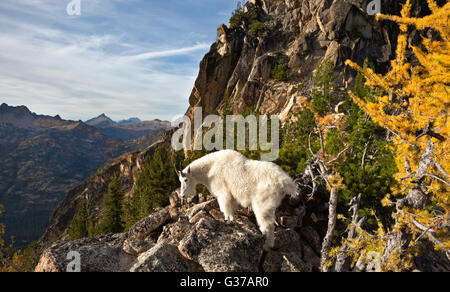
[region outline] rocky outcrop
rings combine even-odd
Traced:
[[[206,216],[193,226],[192,230],[183,238],[178,247],[181,254],[185,257],[195,262],[198,262],[206,272],[258,272],[258,264],[262,255],[264,240],[256,226],[243,217],[236,220],[236,222],[228,223],[210,218]]]
[[[146,252],[140,255],[137,259],[135,263],[130,270],[130,272],[188,272],[189,270],[188,261],[182,257],[178,250],[176,246],[164,242],[154,246]]]
[[[76,241],[60,242],[56,243],[50,248],[44,251],[38,264],[35,270],[39,272],[66,272],[70,263],[75,259],[69,255],[74,252],[80,254],[80,267],[82,272],[121,272],[128,271],[134,262],[134,257],[124,252],[122,247],[126,239],[126,234],[115,234],[92,239],[84,239]]]
[[[170,217],[169,210],[169,206],[163,209],[153,214],[153,215],[143,219],[130,228],[129,233],[130,237],[136,238],[142,240],[146,239],[153,232],[162,226]]]
[[[336,67],[338,86],[343,88],[352,83],[354,74],[344,64],[345,60],[350,59],[361,64],[367,58],[380,71],[385,70],[394,54],[398,30],[395,24],[388,22],[378,22],[365,11],[369,0],[328,1],[324,0],[251,0],[245,6],[239,21],[219,26],[216,41],[200,64],[200,71],[189,99],[190,105],[188,114],[193,115],[193,107],[202,107],[204,115],[222,113],[227,109],[240,114],[247,108],[253,108],[261,114],[281,114],[288,106],[290,114],[301,106],[300,101],[303,97],[307,97],[312,84],[312,78],[317,65],[325,61],[331,61]],[[272,72],[280,59],[284,60],[292,79],[285,81],[273,79]],[[397,1],[385,0],[383,4],[383,11],[393,14],[399,14],[401,7]],[[426,12],[426,5],[414,2],[414,15],[420,15]],[[284,113],[281,118],[286,119],[290,116]],[[261,29],[255,30],[255,25]]]
[[[263,250],[264,239],[257,226],[254,216],[247,210],[239,210],[235,222],[224,222],[216,200],[210,200],[199,204],[188,203],[167,207],[141,220],[125,234],[109,235],[96,238],[74,241],[60,240],[44,251],[36,268],[37,272],[65,272],[71,260],[66,258],[69,252],[78,252],[81,256],[81,271],[117,271],[150,272],[249,272],[268,271],[272,272],[287,271],[318,271],[319,258],[313,247],[300,235],[303,226],[296,224],[294,229],[282,227],[280,223],[283,216],[289,215],[297,218],[296,222],[303,222],[305,213],[298,212],[298,206],[293,206],[286,199],[277,215],[278,226],[275,235],[275,248],[268,253]],[[173,196],[178,196],[178,192],[174,192]]]

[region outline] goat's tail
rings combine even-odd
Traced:
[[[295,198],[299,196],[300,195],[300,191],[297,186],[296,182],[289,178],[290,179],[286,181],[284,185],[284,190],[283,188],[284,193],[289,195],[293,198]]]

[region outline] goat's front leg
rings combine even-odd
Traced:
[[[234,205],[233,200],[230,196],[222,195],[224,196],[219,196],[218,199],[219,207],[223,214],[224,214],[225,220],[230,222],[234,221]]]

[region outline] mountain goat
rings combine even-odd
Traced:
[[[181,185],[181,197],[190,197],[195,195],[197,185],[201,184],[207,187],[211,194],[217,198],[220,209],[227,221],[233,221],[235,211],[241,206],[246,208],[251,207],[254,213],[261,232],[266,236],[265,251],[274,246],[274,233],[275,213],[285,195],[298,196],[296,184],[281,168],[274,163],[250,160],[238,152],[230,150],[223,150],[205,156],[193,162],[182,171],[177,171]]]

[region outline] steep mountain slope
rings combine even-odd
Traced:
[[[5,208],[4,220],[8,227],[8,235],[14,235],[18,246],[38,238],[47,225],[50,212],[64,196],[68,189],[80,182],[110,159],[118,155],[123,151],[119,141],[105,136],[96,129],[81,122],[65,121],[57,117],[40,116],[30,112],[26,107],[11,107],[3,103],[0,109],[0,158],[2,162],[0,166],[0,202]]]
[[[165,133],[152,145],[143,151],[127,153],[118,158],[111,163],[98,170],[96,174],[75,187],[67,193],[64,199],[53,211],[51,216],[49,225],[39,241],[46,246],[63,236],[71,222],[73,217],[78,210],[82,200],[86,199],[91,216],[96,217],[104,210],[104,198],[107,193],[109,184],[115,174],[119,174],[120,178],[120,182],[127,195],[132,192],[134,184],[135,174],[143,165],[146,157],[153,154],[156,148],[160,146],[169,147],[170,143],[171,131]]]
[[[135,118],[120,122],[115,122],[108,117],[104,114],[90,120],[86,121],[86,124],[96,127],[97,129],[105,135],[112,138],[125,141],[130,140],[139,139],[145,136],[147,136],[146,140],[153,140],[164,131],[168,131],[171,127],[170,122],[158,120],[146,121],[140,121],[139,119]]]
[[[131,151],[147,147],[162,130],[152,132],[136,141],[122,141],[108,137],[95,128],[80,122],[66,121],[58,117],[43,116],[32,113],[25,106],[17,107],[11,107],[3,103],[0,107],[0,173],[0,202],[6,208],[3,220],[8,227],[6,236],[14,235],[18,246],[39,238],[47,226],[50,213],[63,198],[67,191],[85,179],[112,158],[116,157],[127,151]]]

